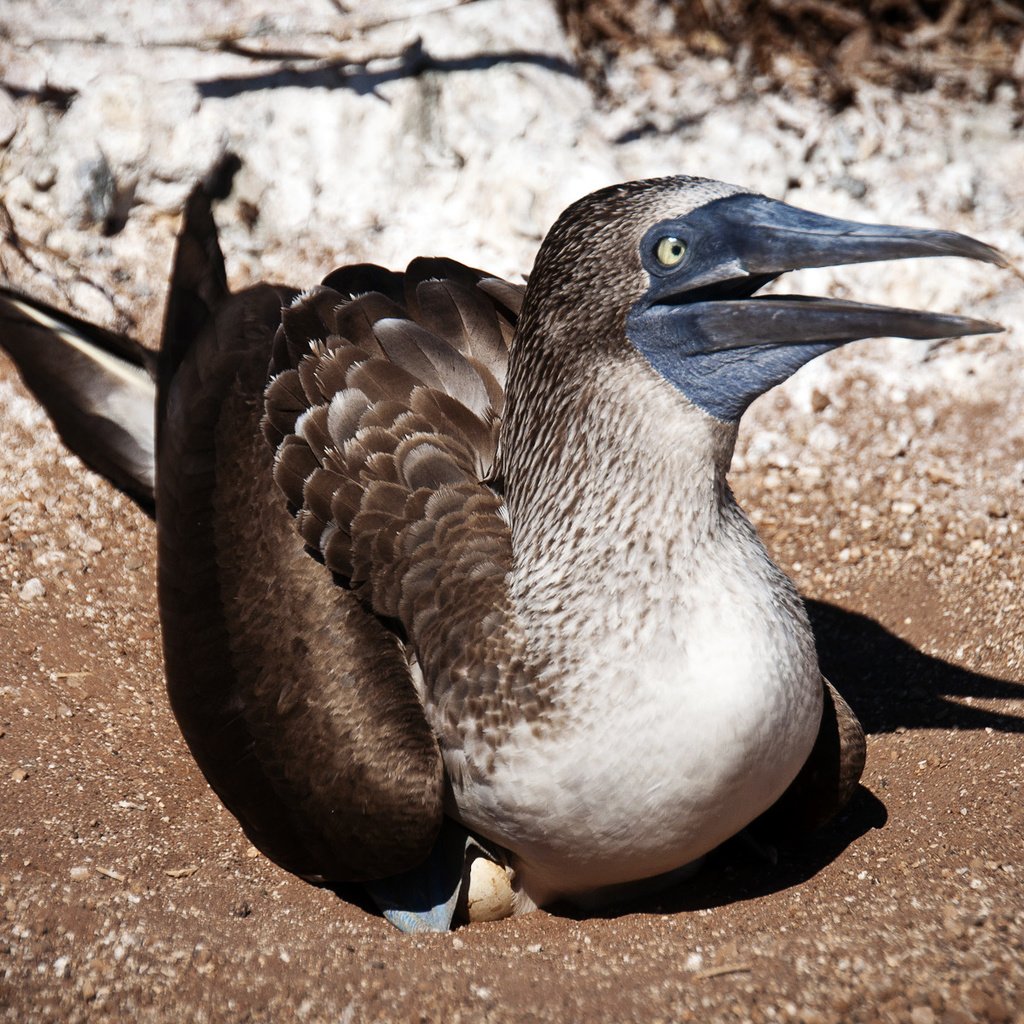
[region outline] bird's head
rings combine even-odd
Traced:
[[[809,360],[851,341],[878,336],[935,339],[1003,330],[998,325],[970,318],[807,296],[755,295],[766,284],[789,270],[926,256],[960,256],[1005,266],[1007,260],[991,246],[954,232],[858,223],[819,215],[722,183],[687,176],[621,184],[587,196],[567,209],[546,237],[530,280],[521,327],[531,333],[555,334],[573,349],[572,358],[587,358],[586,345],[625,346],[634,350],[692,403],[720,421],[736,422],[754,398],[786,379]]]

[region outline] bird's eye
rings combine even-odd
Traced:
[[[672,236],[665,236],[658,241],[655,248],[655,255],[659,263],[666,267],[673,267],[679,264],[686,254],[686,244],[682,239]]]

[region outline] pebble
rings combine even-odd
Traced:
[[[73,220],[76,227],[84,228],[103,223],[113,216],[116,202],[116,181],[103,153],[98,152],[80,160],[71,169],[71,173],[63,175],[60,180],[70,182],[62,191],[66,195],[61,207]]]
[[[816,388],[812,390],[811,399],[811,408],[816,413],[823,412],[831,403],[831,397]]]
[[[35,188],[40,191],[44,192],[52,188],[56,181],[57,172],[55,166],[48,161],[37,164],[30,173],[30,177]]]
[[[10,777],[12,782],[19,783],[23,782],[28,778],[29,774],[27,770],[23,768],[17,768],[12,772]]]
[[[19,596],[22,601],[31,602],[37,598],[45,596],[46,592],[45,586],[39,578],[33,577],[27,581],[19,590]]]
[[[806,1008],[798,1012],[797,1019],[801,1024],[827,1024],[827,1019],[823,1013],[815,1009],[810,1008]]]
[[[973,539],[981,539],[985,537],[988,529],[988,517],[984,515],[979,514],[971,517],[965,525],[965,531],[968,538]]]
[[[910,1018],[911,1024],[935,1024],[936,1017],[934,1012],[931,1007],[922,1005],[916,1007],[911,1011]]]
[[[71,868],[69,874],[72,881],[83,881],[87,879],[91,872],[89,867],[84,865],[76,865]]]
[[[80,548],[84,553],[93,554],[100,553],[103,549],[103,545],[102,541],[95,537],[91,536],[87,536],[81,541]]]

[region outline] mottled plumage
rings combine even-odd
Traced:
[[[184,735],[208,779],[257,845],[294,872],[328,882],[365,881],[383,906],[416,912],[444,904],[431,926],[447,923],[465,847],[445,817],[469,829],[512,869],[521,910],[562,896],[593,903],[631,883],[682,868],[755,819],[781,836],[820,825],[851,797],[864,764],[864,737],[851,709],[820,677],[808,620],[794,587],[772,563],[725,482],[740,416],[750,400],[823,351],[888,329],[915,338],[994,330],[980,321],[820,299],[751,298],[763,284],[790,268],[916,255],[964,255],[999,263],[996,251],[961,235],[835,222],[718,183],[678,178],[625,184],[584,198],[561,217],[544,242],[526,288],[444,259],[417,259],[402,274],[369,265],[340,268],[306,293],[264,285],[230,296],[208,206],[198,192],[190,201],[180,239],[160,360],[156,448],[160,602],[169,693]],[[96,390],[109,372],[101,358],[53,396]],[[102,443],[68,440],[96,464],[117,460]],[[46,379],[20,345],[7,341],[30,380]]]

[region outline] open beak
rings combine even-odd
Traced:
[[[843,343],[871,337],[888,336],[915,339],[934,339],[1002,331],[999,325],[978,319],[816,297],[788,296],[749,297],[763,285],[786,271],[916,257],[960,256],[1006,267],[1008,261],[996,248],[956,232],[859,223],[822,216],[762,196],[737,195],[714,202],[690,215],[698,229],[706,219],[708,231],[699,230],[701,247],[707,238],[713,239],[713,252],[705,251],[681,294],[668,288],[667,300],[682,305],[693,339],[705,352],[760,344]],[[739,293],[743,299],[725,297]]]
[[[855,340],[884,336],[914,339],[937,339],[1003,331],[998,324],[967,317],[807,296],[755,296],[755,292],[785,272],[798,269],[918,257],[959,256],[1003,266],[1009,263],[997,249],[955,232],[859,223],[822,216],[758,195],[743,193],[713,201],[668,225],[685,245],[685,256],[677,266],[661,267],[648,256],[649,289],[627,315],[627,336],[657,370],[698,405],[718,418],[735,421],[754,398],[780,383],[812,358]],[[655,241],[664,225],[652,229]]]

